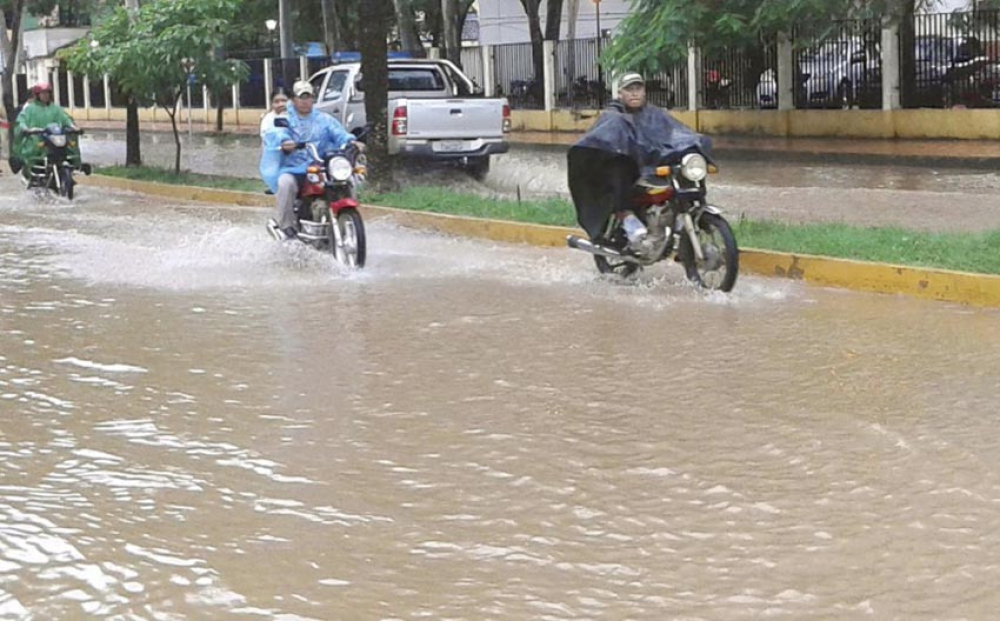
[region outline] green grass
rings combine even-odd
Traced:
[[[743,247],[924,267],[930,267],[1000,275],[1000,230],[977,233],[931,233],[892,228],[866,228],[837,224],[794,225],[760,221],[743,220],[732,223],[739,245]],[[411,187],[399,192],[363,196],[365,201],[387,207],[551,225],[576,226],[575,211],[568,201],[560,199],[522,201],[481,197],[441,187]],[[97,173],[140,180],[255,192],[262,192],[263,184],[259,179],[246,179],[188,173],[175,176],[172,171],[152,168],[100,168]]]
[[[255,192],[263,192],[265,185],[261,180],[186,172],[182,171],[178,176],[171,170],[153,167],[134,167],[110,166],[95,169],[95,173],[114,177],[178,185],[187,185],[219,189]]]

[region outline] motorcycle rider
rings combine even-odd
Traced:
[[[618,92],[620,100],[609,103],[609,107],[631,116],[641,112],[647,107],[647,97],[644,78],[638,73],[627,73],[621,79]],[[648,230],[643,223],[628,206],[631,189],[631,184],[624,184],[620,182],[624,177],[615,175],[616,185],[615,194],[618,198],[618,211],[622,221],[622,225],[631,244],[639,244],[648,234]]]
[[[279,228],[289,240],[298,236],[298,223],[294,210],[294,203],[309,166],[313,161],[308,151],[296,148],[299,143],[315,144],[320,154],[340,149],[353,142],[360,151],[365,147],[331,115],[314,110],[314,88],[308,81],[298,81],[294,84],[292,105],[287,116],[287,127],[273,126],[263,131],[264,151],[260,166],[261,177],[276,196],[277,221]]]
[[[37,138],[25,132],[29,130],[43,129],[52,124],[56,124],[63,129],[78,130],[72,118],[57,104],[53,102],[53,93],[51,85],[45,82],[40,82],[31,88],[32,99],[17,116],[14,133],[14,142],[11,149],[10,166],[14,174],[23,170],[24,177],[29,177],[33,166],[43,162],[45,155],[45,146],[39,147]],[[79,165],[79,154],[77,151],[70,159],[75,165]]]
[[[262,116],[259,134],[263,138],[265,133],[274,127],[274,120],[276,117],[286,115],[287,111],[288,98],[284,91],[279,89],[274,92],[271,99],[271,110]]]

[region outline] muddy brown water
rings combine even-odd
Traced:
[[[584,254],[451,239],[370,221],[370,267],[360,274],[342,272],[320,253],[270,242],[262,229],[265,212],[149,202],[136,195],[82,188],[76,205],[27,200],[5,175],[0,186],[0,619],[708,619],[991,619],[1000,605],[1000,464],[997,407],[1000,390],[1000,312],[828,290],[745,276],[733,296],[704,296],[684,285],[678,270],[652,270],[631,286],[600,280]]]
[[[720,155],[721,174],[711,177],[711,197],[733,220],[741,217],[796,223],[844,223],[859,226],[893,226],[916,230],[973,232],[1000,228],[1000,174],[987,167],[967,168],[950,165],[941,167],[782,160],[769,156],[758,160],[745,155]],[[402,184],[451,186],[461,191],[490,196],[534,198],[557,196],[568,198],[565,147],[514,145],[510,153],[494,158],[492,171],[483,184],[474,181],[461,171],[434,166],[406,166],[401,172]],[[256,177],[260,140],[254,136],[217,137],[196,135],[189,141],[186,135],[181,167],[203,173]],[[121,133],[93,130],[82,144],[88,160],[104,165],[124,162],[124,141]],[[174,148],[172,135],[147,133],[142,149],[146,163],[170,168],[174,166]]]

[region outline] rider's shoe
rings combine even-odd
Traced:
[[[648,234],[648,230],[639,218],[633,214],[629,214],[622,222],[622,226],[631,245],[636,245],[643,241]]]
[[[293,227],[287,227],[281,231],[284,235],[286,240],[294,240],[298,238],[298,231]]]

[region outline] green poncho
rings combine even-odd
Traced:
[[[41,137],[32,135],[24,135],[24,131],[30,129],[42,129],[54,123],[65,129],[73,125],[73,120],[61,107],[55,104],[44,105],[33,101],[25,106],[17,118],[14,135],[14,145],[11,152],[21,159],[27,172],[33,164],[40,163],[44,155],[44,147],[40,147]],[[69,162],[78,167],[80,162],[79,146],[74,136],[68,143]]]

